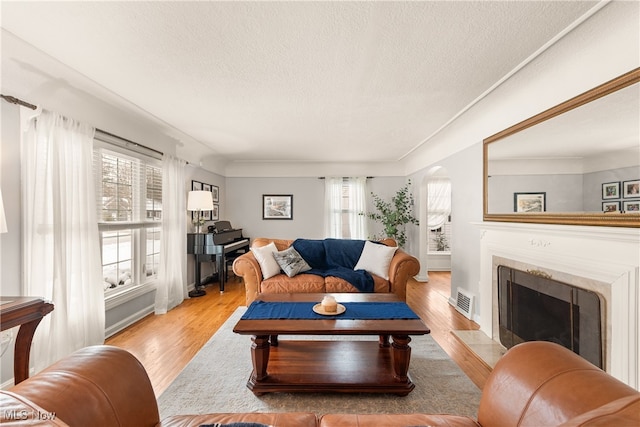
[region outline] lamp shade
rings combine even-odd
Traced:
[[[192,211],[206,211],[213,210],[213,204],[212,193],[208,191],[190,191],[188,194],[187,206],[187,210]]]
[[[0,191],[0,233],[5,233],[8,231],[6,223],[6,219],[5,214],[3,203],[2,194],[1,189]]]

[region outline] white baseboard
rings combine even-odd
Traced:
[[[121,331],[127,327],[140,320],[146,316],[154,312],[154,304],[144,308],[111,326],[105,329],[105,339]]]

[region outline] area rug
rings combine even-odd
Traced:
[[[446,413],[476,417],[481,392],[430,336],[415,336],[410,343],[412,350],[409,374],[416,388],[405,397],[387,394],[289,393],[271,393],[256,397],[246,386],[252,367],[250,351],[251,337],[233,333],[233,328],[247,307],[239,307],[188,364],[174,381],[159,398],[160,419],[171,415],[190,414],[200,414],[216,412],[287,412],[294,411],[313,412],[319,415],[330,413]],[[377,339],[377,337],[336,337],[330,339]],[[282,336],[280,340],[291,339],[304,339],[309,337],[290,337]]]

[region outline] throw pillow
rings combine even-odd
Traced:
[[[310,270],[311,268],[308,264],[296,250],[293,246],[291,246],[283,251],[275,252],[274,251],[273,256],[281,268],[288,277],[293,277],[302,272]]]
[[[359,259],[354,269],[355,270],[363,269],[372,274],[374,274],[387,280],[389,279],[389,275],[388,275],[390,263],[398,247],[392,247],[376,243],[370,241],[366,241]]]
[[[280,273],[280,266],[276,261],[272,254],[278,251],[274,242],[269,243],[269,244],[262,247],[252,247],[251,250],[259,264],[263,275],[263,279],[265,280],[276,275]]]

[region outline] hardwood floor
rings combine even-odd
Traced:
[[[185,300],[180,306],[163,315],[150,315],[106,340],[106,344],[120,347],[129,351],[139,359],[149,374],[156,396],[160,395],[171,383],[192,358],[234,311],[237,307],[245,304],[244,287],[241,281],[232,279],[225,284],[225,294],[219,294],[217,284],[205,287],[207,294],[202,297]],[[474,330],[479,328],[477,324],[467,319],[455,310],[448,302],[450,291],[450,272],[429,272],[429,283],[410,280],[408,287],[408,304],[425,322],[431,330],[431,335],[479,388],[483,387],[490,370],[450,332],[454,330]]]

